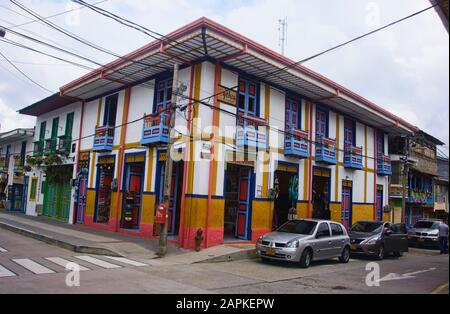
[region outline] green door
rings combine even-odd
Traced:
[[[50,217],[64,221],[68,221],[70,209],[71,191],[70,183],[59,183],[46,181],[45,185],[44,204],[43,212],[44,216]]]

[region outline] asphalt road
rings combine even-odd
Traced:
[[[316,263],[309,269],[302,269],[295,265],[280,263],[264,263],[257,259],[213,264],[199,264],[189,265],[151,259],[127,260],[114,260],[106,257],[90,256],[71,252],[0,229],[0,293],[131,293],[236,294],[279,293],[283,294],[340,293],[365,293],[370,294],[389,293],[435,293],[448,294],[448,275],[449,257],[432,251],[414,250],[399,259],[389,258],[381,262],[368,259],[352,259],[349,264],[344,265],[336,261],[331,261]],[[67,261],[77,263],[85,269],[80,274],[80,286],[68,287],[65,278],[74,279],[63,267]],[[379,281],[375,275],[379,265]],[[369,273],[369,280],[370,287],[366,283],[366,278]],[[366,270],[367,265],[374,267]]]

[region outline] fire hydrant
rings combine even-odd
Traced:
[[[198,229],[195,237],[196,249],[197,252],[200,252],[201,248],[201,244],[204,239],[203,235],[203,231],[202,229]]]

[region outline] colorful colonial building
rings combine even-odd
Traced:
[[[202,18],[138,50],[62,87],[55,99],[42,101],[35,108],[48,108],[52,102],[56,107],[77,109],[80,117],[77,133],[71,136],[75,145],[76,201],[70,215],[75,222],[89,227],[146,237],[158,236],[158,228],[155,224],[155,208],[162,198],[168,138],[176,140],[171,156],[175,159],[169,213],[169,232],[172,240],[187,248],[194,248],[196,231],[202,228],[204,235],[203,246],[211,246],[227,242],[252,241],[286,221],[289,216],[333,219],[349,226],[357,220],[387,219],[388,189],[391,172],[388,142],[389,135],[414,134],[417,128],[360,96],[303,66],[292,66],[294,62],[206,18]],[[174,129],[169,133],[171,95],[176,89],[178,98]],[[172,70],[175,63],[180,65],[179,79],[174,83]]]

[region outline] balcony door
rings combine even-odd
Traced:
[[[317,110],[316,115],[316,134],[317,140],[319,143],[322,139],[327,137],[328,129],[328,117],[327,113],[321,110]]]
[[[103,126],[115,127],[116,125],[117,108],[118,104],[118,94],[115,94],[110,96],[106,97],[105,104],[105,109],[104,113]]]
[[[344,126],[344,141],[345,147],[351,147],[354,145],[355,139],[355,122],[349,119],[345,119]]]
[[[301,129],[300,116],[300,107],[301,109],[300,102],[288,98],[286,102],[285,123],[285,127],[286,131],[288,131],[292,129]]]

